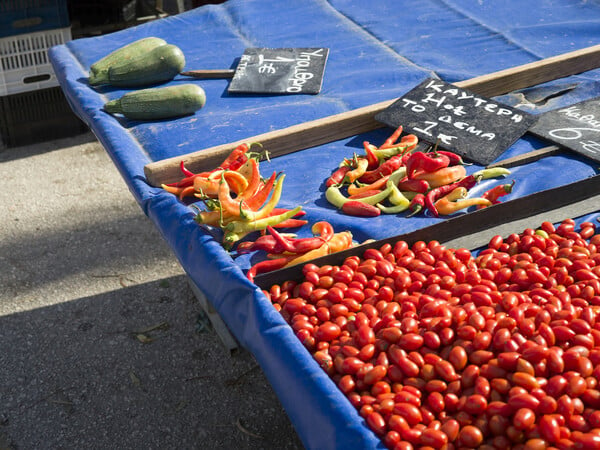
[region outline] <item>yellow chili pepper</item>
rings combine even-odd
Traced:
[[[458,187],[445,196],[439,199],[435,203],[435,208],[440,215],[449,215],[471,206],[480,205],[489,206],[492,204],[489,200],[482,198],[465,198],[468,192],[466,188],[462,187]]]
[[[270,225],[271,226],[277,225],[285,220],[292,218],[300,212],[302,208],[300,206],[281,214],[262,218],[254,221],[238,220],[232,221],[225,226],[227,231],[240,234],[244,232],[264,230]]]
[[[389,207],[378,203],[377,206],[383,213],[390,214],[394,214],[399,213],[404,211],[408,208],[410,204],[410,200],[401,192],[395,184],[388,180],[388,185],[391,189],[391,193],[388,197],[388,199],[393,206]]]
[[[367,158],[358,157],[354,157],[354,163],[355,167],[351,170],[347,172],[344,178],[344,182],[352,183],[356,180],[360,178],[367,170],[369,164]]]
[[[326,199],[334,206],[341,209],[345,203],[352,200],[342,194],[338,186],[330,186],[325,193]],[[376,194],[358,199],[354,200],[359,201],[367,204],[374,205],[381,202],[387,198],[391,191],[391,188],[387,187],[385,189]]]

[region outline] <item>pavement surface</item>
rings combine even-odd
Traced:
[[[150,220],[141,211],[106,153],[90,132],[69,138],[22,147],[0,150],[0,245],[0,450],[37,449],[303,449],[300,441],[259,366],[248,352],[241,349],[231,353],[220,341],[189,286],[186,275]]]

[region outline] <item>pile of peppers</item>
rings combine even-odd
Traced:
[[[315,258],[346,249],[353,245],[352,234],[348,231],[334,232],[332,225],[324,221],[315,223],[311,229],[313,237],[299,238],[276,231],[283,228],[296,228],[305,225],[309,221],[297,218],[305,215],[300,206],[292,209],[277,208],[281,196],[285,175],[273,172],[268,179],[261,178],[259,161],[262,154],[249,151],[255,144],[242,144],[234,149],[226,159],[216,168],[207,172],[195,173],[187,169],[182,161],[179,166],[184,177],[177,182],[162,185],[163,189],[177,196],[181,200],[190,197],[199,198],[206,207],[202,210],[192,203],[197,212],[195,220],[199,224],[221,229],[223,233],[223,245],[226,250],[230,250],[237,244],[236,251],[240,254],[256,251],[266,252],[267,259],[254,264],[247,273],[247,277],[252,281],[257,274],[264,273],[311,260]],[[254,241],[242,240],[249,234],[257,231],[262,234]]]
[[[183,161],[179,164],[184,177],[177,182],[162,185],[163,189],[177,196],[182,200],[186,197],[191,196],[198,198],[203,202],[205,209],[201,210],[195,205],[191,205],[197,209],[196,222],[200,224],[220,228],[223,232],[223,245],[227,250],[251,232],[265,230],[269,227],[292,228],[304,225],[309,222],[296,218],[305,214],[299,206],[292,209],[277,208],[281,196],[285,175],[274,172],[267,180],[263,179],[260,173],[259,160],[262,154],[250,152],[251,147],[258,144],[250,144],[244,143],[235,148],[217,168],[206,172],[194,173],[185,168]]]
[[[267,259],[254,264],[247,272],[247,277],[251,282],[256,275],[303,263],[316,258],[347,249],[353,246],[352,234],[349,230],[335,233],[331,224],[325,221],[315,222],[311,229],[314,237],[302,238],[297,238],[284,235],[280,233],[273,227],[267,227],[267,233],[252,242],[241,242],[236,249],[239,254],[257,250],[261,250],[267,253]]]
[[[221,164],[212,170],[196,173],[187,169],[182,161],[179,166],[183,176],[178,182],[162,185],[163,189],[183,200],[188,197],[201,200],[205,208],[201,209],[195,204],[190,205],[198,212],[194,219],[199,224],[220,229],[223,233],[222,244],[227,251],[236,246],[238,254],[256,251],[265,251],[267,259],[254,264],[246,274],[251,281],[257,275],[301,263],[354,246],[351,231],[334,232],[332,225],[325,221],[315,223],[311,229],[313,237],[300,238],[277,231],[283,228],[298,228],[309,222],[299,218],[305,214],[300,205],[292,209],[279,208],[285,174],[273,172],[267,180],[261,176],[259,162],[263,154],[250,151],[253,146],[263,147],[256,143],[244,143],[235,148]],[[499,198],[510,193],[514,183],[498,185],[476,198],[468,198],[468,191],[481,180],[507,175],[509,171],[503,168],[486,169],[467,175],[464,161],[454,153],[435,149],[424,152],[415,151],[419,140],[412,134],[401,136],[403,130],[400,125],[380,147],[364,142],[365,155],[356,155],[350,160],[345,160],[327,181],[326,199],[346,214],[364,217],[410,212],[409,216],[424,210],[435,216],[448,215],[472,206],[483,208],[499,202]],[[253,241],[243,239],[252,232],[260,232],[260,237]],[[347,197],[341,190],[346,189]]]
[[[363,144],[365,155],[356,155],[351,159],[345,159],[327,180],[325,196],[328,202],[346,214],[361,217],[375,217],[381,214],[396,214],[407,211],[409,217],[420,212],[427,212],[433,216],[450,215],[473,206],[484,208],[500,202],[499,198],[511,192],[514,182],[497,186],[487,191],[479,197],[468,198],[469,190],[483,179],[502,177],[511,173],[505,168],[483,169],[467,176],[466,163],[455,153],[434,148],[425,152],[415,151],[419,139],[413,134],[402,135],[403,127],[399,126],[379,148],[365,140]]]

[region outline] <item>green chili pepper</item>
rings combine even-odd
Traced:
[[[374,149],[373,152],[379,160],[384,160],[397,155],[405,153],[408,149],[410,145],[402,143],[392,147]]]
[[[473,173],[473,176],[480,180],[501,177],[509,175],[511,172],[509,169],[501,167],[495,167],[493,168],[489,168],[483,169]]]
[[[390,176],[388,180],[389,181],[391,181],[394,185],[398,185],[399,181],[405,177],[406,175],[406,167],[402,166],[393,172]]]
[[[396,214],[402,212],[403,212],[408,209],[408,204],[404,204],[391,206],[386,206],[379,203],[379,204],[375,205],[385,214]]]
[[[374,205],[384,200],[388,197],[392,190],[388,187],[380,192],[371,196],[358,199],[350,199],[344,196],[340,191],[339,187],[335,186],[330,186],[325,193],[326,198],[331,204],[339,209],[341,209],[346,202],[351,201],[359,201],[367,204]]]
[[[267,226],[273,226],[293,217],[301,211],[302,207],[300,206],[278,215],[270,216],[260,219],[252,221],[234,221],[227,224],[226,229],[229,232],[238,233],[238,234],[246,232],[263,230],[267,228]]]
[[[230,250],[234,245],[237,242],[244,238],[248,233],[249,232],[235,233],[237,232],[226,231],[224,234],[222,244],[225,249],[226,250]]]

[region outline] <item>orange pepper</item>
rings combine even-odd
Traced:
[[[378,189],[383,189],[385,186],[390,175],[386,175],[378,179],[374,182],[370,184],[364,185],[359,187],[354,184],[350,184],[347,189],[349,195],[352,196],[363,193],[363,192]]]
[[[248,181],[239,172],[226,170],[227,171],[220,171],[208,177],[195,177],[193,186],[196,192],[200,194],[198,197],[203,198],[217,198],[222,179],[227,183],[231,191],[239,195],[247,189]]]
[[[371,189],[373,190],[364,191],[360,192],[360,193],[348,196],[348,199],[352,200],[356,200],[372,196],[373,195],[381,193],[382,189]]]
[[[247,185],[243,192],[237,195],[244,199],[247,199],[254,195],[260,187],[261,179],[258,162],[253,158],[249,159],[249,163],[251,167],[251,175],[249,180],[247,180]]]
[[[259,208],[264,204],[273,188],[275,181],[276,181],[277,173],[273,172],[270,178],[257,189],[256,193],[247,199],[245,199],[247,204],[249,208],[255,210]]]
[[[239,219],[239,216],[232,216],[224,211],[218,210],[212,210],[210,211],[200,211],[194,219],[198,224],[207,225],[216,227],[220,227],[234,220]]]
[[[181,192],[184,188],[182,187],[178,187],[173,185],[161,184],[161,188],[174,195],[175,195],[179,196]]]
[[[466,175],[466,170],[464,166],[460,165],[453,166],[448,166],[432,172],[420,172],[413,176],[413,178],[428,181],[430,188],[434,188],[453,183],[465,177]]]
[[[247,213],[243,208],[243,200],[238,201],[232,198],[229,185],[223,178],[219,185],[217,198],[218,198],[221,210],[226,213],[230,215],[245,218]]]
[[[400,125],[395,130],[384,142],[380,147],[381,148],[387,148],[395,146],[399,138],[403,131],[403,127],[404,126]]]
[[[291,259],[285,267],[287,267],[298,264],[323,256],[344,250],[352,246],[352,235],[350,231],[342,231],[344,232],[335,233],[331,238],[331,239],[318,248]]]

